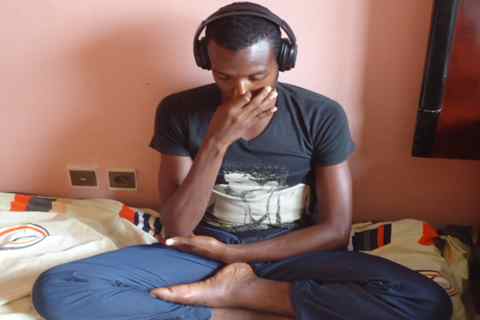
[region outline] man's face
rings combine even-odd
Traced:
[[[275,87],[278,79],[278,66],[275,51],[268,40],[262,40],[249,47],[236,51],[229,50],[222,47],[212,40],[208,44],[208,52],[211,63],[214,80],[221,91],[223,100],[225,101],[244,94],[249,91],[254,95],[267,86]]]

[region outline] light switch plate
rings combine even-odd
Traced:
[[[135,169],[109,169],[108,174],[109,190],[128,191],[137,191],[137,180],[136,173]]]

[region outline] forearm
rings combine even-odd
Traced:
[[[226,250],[227,260],[232,262],[271,261],[281,260],[290,257],[323,250],[333,250],[346,247],[349,238],[350,228],[345,226],[336,226],[329,224],[318,224],[283,235],[276,238],[245,245],[229,245]]]
[[[170,198],[164,204],[160,210],[163,220],[166,236],[186,236],[190,235],[201,220],[207,207],[211,192],[227,148],[211,139],[207,139],[200,149],[187,176],[183,182]]]

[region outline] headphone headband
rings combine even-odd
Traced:
[[[275,24],[283,30],[287,35],[292,45],[296,45],[296,37],[289,25],[285,21],[279,17],[272,13],[267,14],[265,13],[256,12],[251,10],[239,10],[222,13],[214,13],[201,23],[197,30],[195,34],[194,41],[197,41],[199,36],[205,27],[210,23],[225,17],[232,16],[241,16],[239,15],[256,16],[265,19]]]
[[[270,21],[276,25],[287,34],[288,39],[282,38],[277,59],[280,71],[285,71],[294,67],[295,65],[297,50],[296,38],[294,32],[286,22],[266,8],[261,6],[249,3],[233,3],[235,4],[220,9],[211,15],[199,25],[195,33],[193,44],[193,48],[195,60],[198,66],[207,70],[211,68],[207,47],[207,41],[205,37],[199,39],[200,34],[207,25],[214,21],[231,16],[255,16]],[[246,5],[255,5],[255,7],[246,8]]]

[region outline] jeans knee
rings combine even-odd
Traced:
[[[68,288],[66,285],[72,277],[72,271],[59,271],[54,268],[49,270],[48,270],[39,275],[34,284],[32,290],[32,303],[38,313],[47,319],[66,319],[61,316],[64,312],[61,307],[65,305],[63,300],[68,294]]]
[[[446,320],[450,320],[452,315],[453,309],[452,301],[446,291],[441,287],[433,281],[430,281],[430,285],[426,288],[425,296],[429,297],[427,309],[431,316],[425,319]]]
[[[46,317],[48,309],[49,304],[48,297],[49,297],[47,293],[51,284],[49,280],[51,278],[49,275],[49,271],[45,271],[45,272],[41,274],[36,280],[33,286],[32,291],[32,301],[33,305],[39,314]]]

